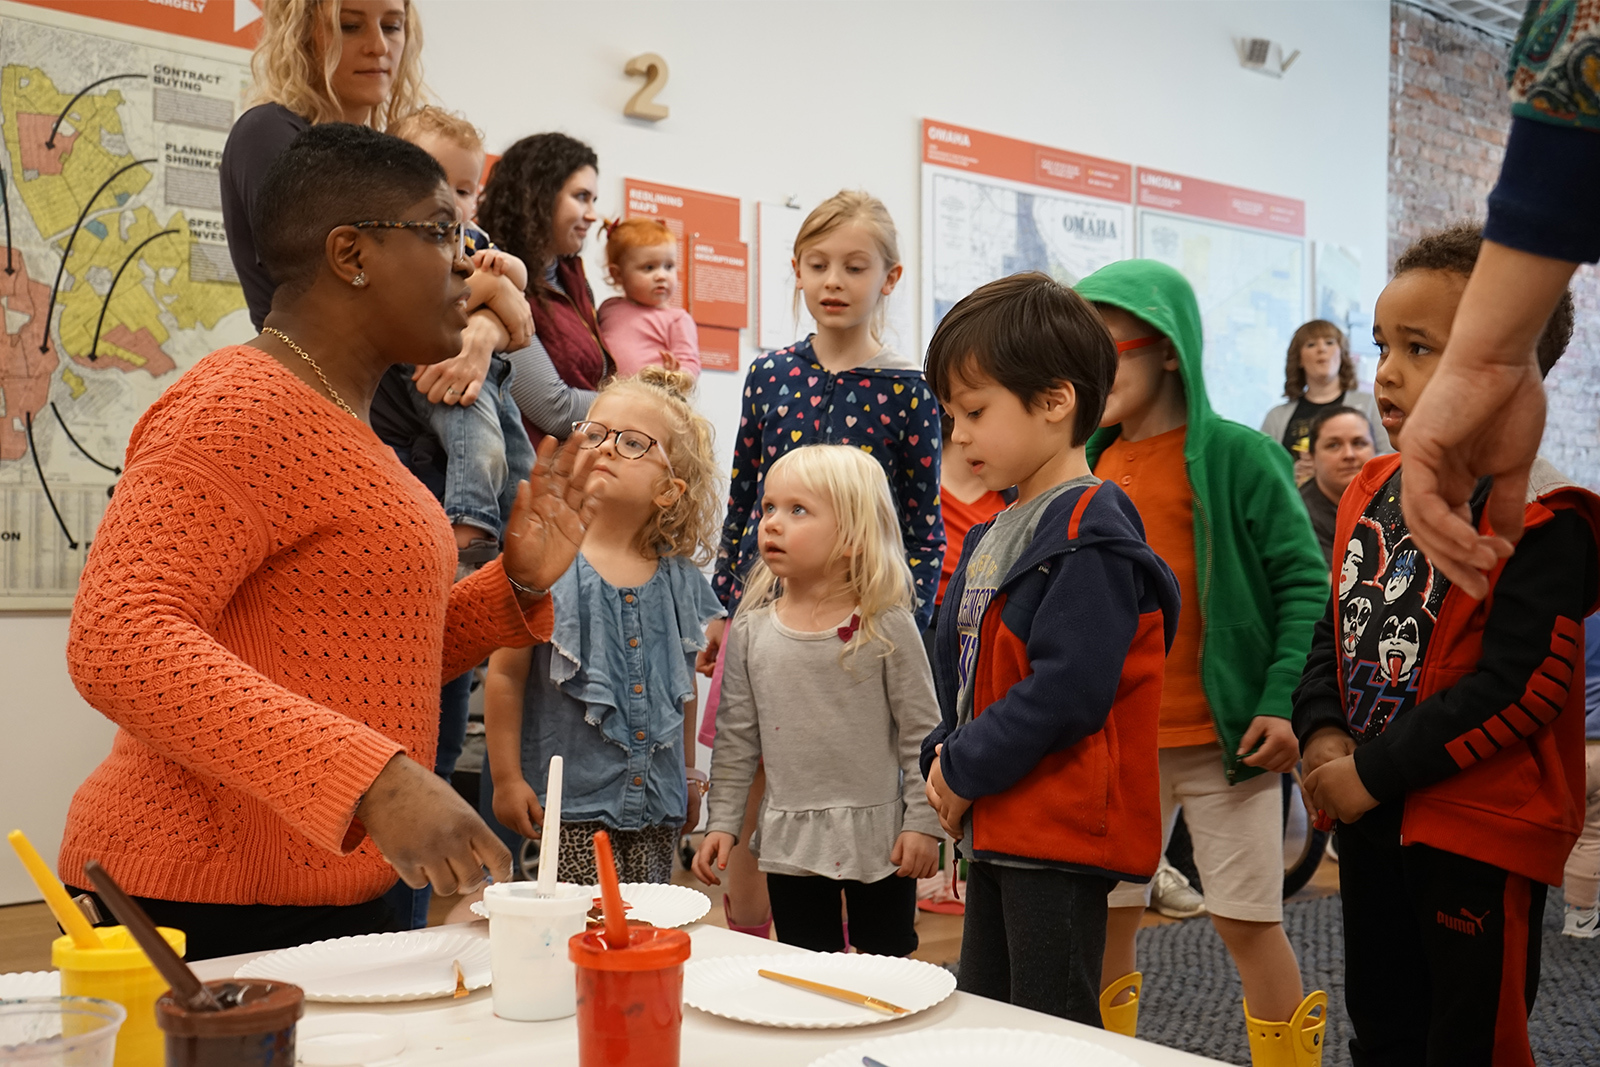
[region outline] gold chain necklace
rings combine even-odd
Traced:
[[[271,334],[282,341],[311,367],[335,404],[352,417],[359,421],[359,416],[343,399],[332,386],[321,368],[309,354],[282,331],[272,327],[263,326],[262,332]]]

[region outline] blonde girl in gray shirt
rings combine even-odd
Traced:
[[[941,836],[937,815],[927,802],[919,766],[920,741],[939,721],[933,682],[913,614],[915,599],[894,503],[882,468],[860,448],[818,444],[791,451],[773,463],[765,478],[758,541],[760,557],[747,579],[741,609],[730,627],[713,757],[708,832],[692,866],[703,882],[716,886],[743,824],[747,794],[759,764],[765,764],[767,786],[752,849],[766,875],[779,940],[818,951],[840,951],[850,943],[863,952],[903,956],[915,950],[916,879],[936,873]],[[841,901],[848,903],[849,931],[843,927]]]

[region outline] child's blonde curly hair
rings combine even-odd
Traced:
[[[699,567],[711,562],[720,533],[721,477],[715,455],[713,426],[688,402],[697,382],[691,374],[658,366],[646,366],[633,376],[610,379],[598,395],[627,394],[644,399],[656,406],[670,430],[670,438],[662,443],[674,477],[685,485],[672,504],[660,509],[640,532],[637,547],[642,554],[662,557],[685,556]]]

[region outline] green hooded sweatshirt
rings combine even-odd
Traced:
[[[1327,610],[1330,577],[1293,479],[1291,459],[1281,445],[1253,429],[1220,417],[1210,407],[1202,371],[1202,323],[1193,288],[1176,269],[1155,260],[1127,260],[1110,264],[1080,282],[1075,291],[1087,301],[1117,306],[1151,325],[1174,343],[1187,399],[1185,464],[1194,499],[1194,523],[1201,631],[1200,676],[1221,743],[1226,774],[1234,785],[1259,773],[1235,754],[1252,719],[1259,715],[1290,718],[1292,691],[1299,683],[1317,619]],[[1086,445],[1090,468],[1120,433],[1121,426],[1099,428]]]

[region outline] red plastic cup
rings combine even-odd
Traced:
[[[683,964],[691,955],[690,937],[681,930],[630,925],[627,948],[609,949],[602,928],[578,934],[569,939],[569,957],[576,966],[577,1024],[580,1067],[678,1067],[680,1058]]]

